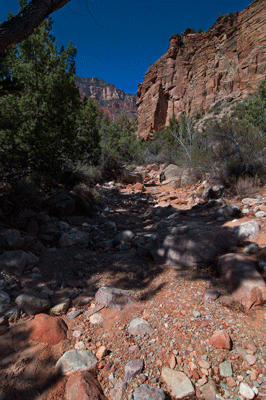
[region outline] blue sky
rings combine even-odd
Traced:
[[[214,24],[219,14],[233,13],[237,11],[242,11],[251,1],[232,1],[214,2],[209,0],[199,1],[192,0],[180,1],[166,0],[162,1],[140,0],[72,0],[69,4],[51,15],[54,21],[53,33],[58,43],[59,49],[62,45],[67,46],[70,40],[77,47],[76,72],[77,76],[90,77],[95,76],[113,84],[127,93],[136,93],[138,86],[142,81],[147,69],[168,49],[169,37],[176,33],[181,34],[187,27],[206,30]],[[17,0],[0,0],[0,21],[4,21],[9,12],[16,14],[19,8]],[[88,5],[93,17],[86,6]]]

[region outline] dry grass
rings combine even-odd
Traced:
[[[258,177],[258,176],[253,177],[245,176],[247,177],[242,177],[238,178],[236,182],[235,189],[236,193],[239,198],[249,197],[253,197],[256,193],[261,183],[259,178]]]

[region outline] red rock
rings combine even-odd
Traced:
[[[214,26],[202,33],[183,32],[182,36],[175,34],[170,38],[168,51],[148,69],[143,81],[139,86],[137,95],[138,115],[138,135],[144,139],[152,138],[154,132],[164,129],[174,114],[179,120],[185,110],[189,116],[194,116],[198,113],[212,111],[212,106],[218,101],[222,108],[230,98],[231,101],[239,101],[253,93],[258,85],[265,77],[265,70],[266,58],[263,50],[265,45],[265,30],[260,28],[266,24],[266,10],[264,1],[255,1],[240,13],[227,14],[218,18]]]
[[[133,189],[140,191],[144,191],[145,189],[144,185],[143,184],[138,182],[139,183],[137,183],[132,186],[132,190]]]
[[[227,332],[225,331],[219,330],[221,331],[215,331],[214,333],[209,340],[209,342],[212,346],[213,347],[217,349],[226,349],[231,350],[231,339]]]
[[[32,321],[30,321],[27,327],[29,332],[29,336],[31,339],[40,343],[48,343],[54,345],[67,338],[67,332],[68,328],[65,322],[61,318],[53,317],[42,313],[36,315]]]
[[[200,376],[196,370],[195,369],[192,371],[192,375],[197,381],[200,377]]]
[[[101,386],[97,380],[93,376],[90,372],[86,371],[82,371],[84,372],[79,372],[72,375],[69,378],[66,385],[65,396],[65,400],[107,400],[103,393]]]
[[[232,388],[236,386],[236,383],[233,377],[231,376],[230,376],[226,378],[228,386]]]

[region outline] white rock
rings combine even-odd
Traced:
[[[98,324],[102,322],[103,321],[103,317],[100,313],[96,313],[92,315],[92,317],[91,315],[89,319],[90,323],[94,324]]]
[[[250,386],[243,382],[241,382],[240,385],[239,390],[239,394],[243,396],[244,398],[248,400],[252,400],[255,396],[255,392],[250,387]]]
[[[193,386],[190,380],[184,373],[177,371],[171,370],[171,369],[167,367],[163,367],[162,370],[162,374],[161,372],[162,377],[170,389],[172,393],[173,396],[177,399],[182,399],[188,396],[193,395],[194,395],[195,391]]]

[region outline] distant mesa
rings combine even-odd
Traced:
[[[137,109],[136,102],[137,96],[133,94],[127,94],[122,90],[118,89],[112,84],[110,84],[99,78],[94,77],[90,78],[85,78],[76,76],[75,81],[80,93],[81,97],[90,97],[96,100],[100,104],[102,108],[108,112],[111,117],[116,117],[122,112],[126,113],[127,117],[137,119]]]
[[[164,129],[174,114],[179,120],[184,111],[190,116],[194,116],[198,113],[208,113],[212,115],[217,115],[223,110],[228,109],[244,98],[253,93],[261,81],[266,78],[266,0],[256,0],[241,12],[219,16],[216,23],[206,32],[197,33],[192,29],[186,29],[181,36],[176,34],[171,37],[168,51],[148,69],[143,81],[139,86],[137,95],[138,115],[138,133],[142,138],[147,139],[155,132]]]

